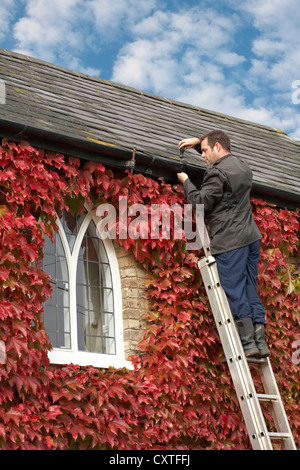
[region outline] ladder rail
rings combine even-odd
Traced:
[[[283,449],[290,450],[296,450],[295,443],[269,358],[252,360],[259,365],[259,370],[265,394],[257,394],[249,366],[241,342],[225,292],[222,287],[220,281],[215,258],[211,255],[210,238],[204,220],[197,216],[197,229],[205,256],[198,261],[198,266],[202,276],[224,352],[245,422],[253,450],[273,450],[272,439],[281,439]],[[259,401],[267,401],[271,403],[272,408],[271,412],[277,432],[269,432],[266,423],[261,406]]]
[[[253,449],[258,450],[272,450],[272,445],[267,430],[264,418],[255,391],[249,367],[245,357],[238,333],[235,327],[233,318],[226,295],[220,284],[217,271],[211,267],[216,267],[214,257],[200,259],[198,266],[199,266],[204,282],[218,331],[235,388],[240,406],[243,414],[246,426]]]
[[[296,449],[292,433],[283,403],[279,389],[277,383],[270,361],[269,356],[261,366],[259,370],[261,377],[262,382],[266,393],[277,397],[277,399],[272,401],[272,405],[271,412],[274,423],[277,430],[278,434],[286,435],[282,441],[282,445],[285,450],[294,450]]]

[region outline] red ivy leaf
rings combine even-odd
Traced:
[[[10,340],[7,344],[7,352],[12,351],[12,350],[16,352],[18,357],[20,358],[22,356],[22,352],[23,350],[27,351],[28,347],[28,344],[26,340],[17,336],[12,336]]]
[[[10,273],[10,269],[7,268],[3,266],[0,266],[0,280],[2,281],[6,281],[8,278]]]
[[[37,246],[33,244],[28,244],[23,247],[23,251],[26,258],[31,262],[35,261],[35,260],[37,257]]]

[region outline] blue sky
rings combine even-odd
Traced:
[[[131,86],[141,90],[215,111],[277,128],[300,141],[300,15],[299,0],[222,0],[218,1],[172,0],[166,1],[146,0],[0,0],[0,47],[35,57],[84,73]]]

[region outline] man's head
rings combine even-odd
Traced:
[[[210,132],[201,138],[201,147],[202,155],[208,165],[216,162],[220,158],[230,153],[231,149],[230,139],[227,134],[219,130],[215,130]]]

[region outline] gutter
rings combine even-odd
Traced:
[[[163,177],[171,183],[178,182],[176,174],[181,171],[191,172],[199,178],[203,176],[204,170],[195,165],[182,162],[179,157],[169,158],[165,158],[139,151],[134,147],[131,151],[127,149],[118,147],[115,145],[88,138],[84,139],[68,135],[64,135],[46,130],[19,123],[11,122],[0,118],[0,135],[6,138],[19,142],[23,140],[30,142],[32,146],[80,158],[81,160],[96,161],[103,164],[108,167],[123,170],[129,169],[131,172],[142,173],[151,177],[156,178]]]
[[[0,118],[0,133],[3,137],[19,142],[26,139],[32,146],[76,157],[82,160],[95,161],[101,163],[105,166],[123,171],[128,170],[137,173],[141,173],[154,179],[163,178],[170,184],[178,184],[176,173],[183,171],[188,173],[191,180],[197,186],[201,183],[205,170],[186,161],[182,155],[171,158],[165,158],[139,151],[134,147],[131,151],[127,149],[118,147],[116,145],[99,141],[95,139],[86,138],[86,140],[68,135],[64,135],[35,127],[21,123],[12,122]],[[255,198],[259,198],[283,207],[293,210],[300,206],[300,196],[291,192],[283,191],[274,188],[270,188],[254,182],[251,196]]]

